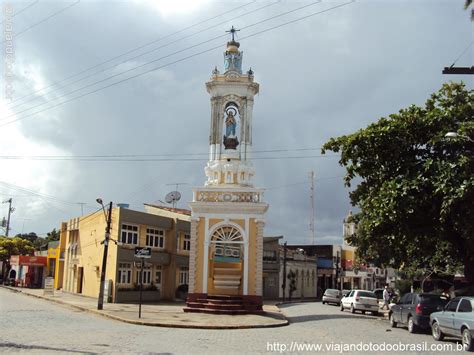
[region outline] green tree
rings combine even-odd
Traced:
[[[36,233],[32,232],[28,233],[20,234],[15,235],[15,237],[30,241],[31,242],[33,243],[39,238]]]
[[[55,241],[59,241],[60,237],[60,232],[58,231],[54,228],[52,231],[47,233],[47,237],[45,238],[48,242]]]
[[[395,267],[422,268],[434,270],[453,271],[463,265],[466,278],[474,284],[474,144],[472,138],[474,134],[474,94],[461,83],[443,84],[439,92],[432,94],[423,107],[413,105],[352,134],[330,139],[323,147],[322,151],[340,152],[341,156],[339,163],[346,168],[345,185],[350,187],[355,178],[357,185],[350,193],[351,203],[361,209],[354,217],[358,224],[357,232],[349,241],[358,248],[358,255],[364,260]],[[458,138],[452,139],[445,138],[446,133],[453,131],[459,134]]]
[[[3,262],[2,273],[4,276],[9,271],[10,267],[10,257],[13,255],[32,255],[35,250],[32,243],[28,240],[16,237],[15,238],[11,238],[0,236],[0,261]]]

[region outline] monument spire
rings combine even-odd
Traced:
[[[235,42],[234,36],[236,32],[241,31],[236,29],[235,29],[233,25],[230,30],[226,31],[226,32],[231,34],[232,36],[232,42]]]

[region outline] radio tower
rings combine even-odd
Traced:
[[[315,214],[314,207],[314,171],[309,172],[310,184],[310,200],[311,206],[310,225],[309,223],[312,240],[312,245],[316,244],[315,243],[315,235],[314,214]]]

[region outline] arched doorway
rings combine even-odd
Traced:
[[[209,270],[209,294],[238,295],[242,295],[243,264],[244,258],[244,239],[241,230],[236,226],[228,224],[219,226],[212,232],[209,247],[209,261],[210,265]]]

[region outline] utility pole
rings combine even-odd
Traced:
[[[316,244],[315,243],[315,234],[314,215],[314,171],[309,172],[310,184],[310,199],[311,207],[310,224],[310,228],[312,239],[312,245]]]
[[[105,234],[105,238],[103,242],[104,246],[104,250],[103,257],[101,272],[100,286],[98,304],[98,310],[103,310],[103,302],[106,270],[108,247],[110,236],[110,231],[112,212],[113,202],[112,204],[112,200],[109,205],[107,220],[107,224]],[[104,207],[101,199],[97,199],[97,202],[101,204],[103,209]]]
[[[282,282],[283,298],[283,302],[285,302],[286,283],[286,273],[287,255],[287,242],[285,242],[283,246],[283,278]]]
[[[14,212],[15,208],[12,208],[12,198],[9,199],[2,202],[5,203],[9,203],[8,214],[6,225],[6,230],[5,234],[7,238],[9,236],[10,224],[11,213]]]

